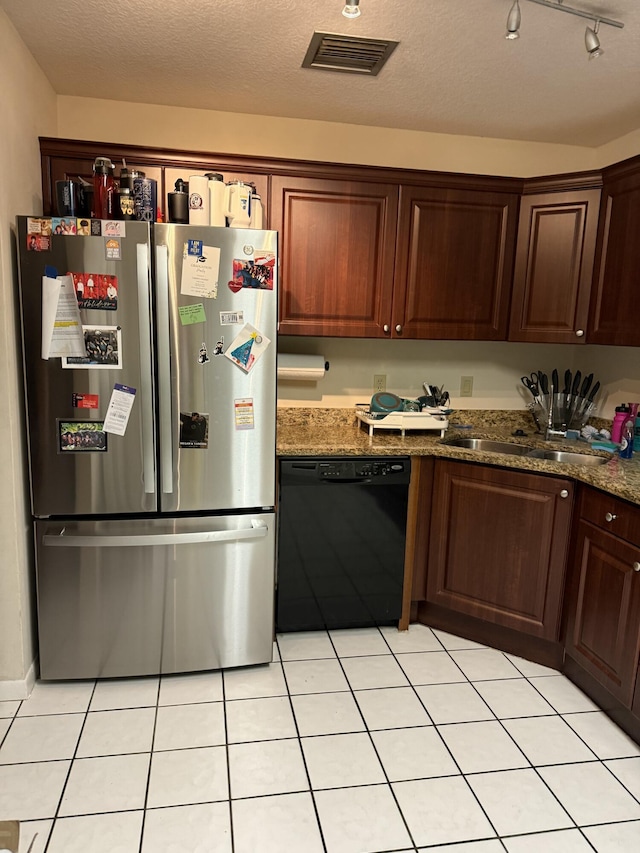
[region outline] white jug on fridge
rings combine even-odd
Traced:
[[[252,186],[241,181],[230,181],[225,188],[225,214],[227,218],[229,226],[235,228],[249,228],[251,224],[251,206]]]

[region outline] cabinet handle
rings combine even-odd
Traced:
[[[605,513],[605,519],[607,522],[611,522],[617,519],[617,515],[610,512]]]
[[[562,491],[561,489],[560,496],[561,498],[566,499],[569,495],[569,491],[565,489],[563,489]]]
[[[637,561],[633,563],[633,567],[632,567],[635,572],[640,572],[640,562],[637,562]]]
[[[576,336],[579,337],[585,336],[584,335],[584,331],[581,329],[580,329],[576,331]]]
[[[395,327],[395,329],[396,333],[400,334],[402,331],[402,326],[399,324],[398,323]]]
[[[384,333],[388,334],[390,332],[390,328],[388,324],[384,324],[383,327],[383,329]]]

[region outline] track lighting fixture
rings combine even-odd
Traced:
[[[343,16],[352,19],[359,17],[361,13],[359,6],[359,0],[346,0],[345,6],[342,11]]]
[[[593,21],[594,25],[593,29],[587,25],[585,33],[585,46],[590,59],[600,56],[605,52],[600,45],[598,34],[600,24],[604,24],[618,28],[623,28],[625,23],[612,19],[597,16],[590,12],[564,5],[564,0],[527,0],[540,5]],[[521,20],[521,14],[519,0],[514,0],[507,18],[506,38],[510,40],[518,39]]]
[[[519,31],[521,20],[521,14],[519,4],[519,0],[515,0],[510,10],[507,20],[507,27],[506,38],[509,40],[514,40],[520,37]]]
[[[599,25],[600,21],[596,19],[594,29],[587,26],[585,33],[585,44],[589,60],[599,57],[604,53],[600,46],[600,41],[597,34],[599,29]]]

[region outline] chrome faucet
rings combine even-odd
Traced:
[[[554,428],[554,387],[552,384],[550,388],[547,427],[545,435],[546,440],[560,439],[566,437],[566,430],[558,429]]]

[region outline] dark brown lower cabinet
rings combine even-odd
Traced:
[[[640,689],[636,690],[640,652],[640,547],[586,521],[581,521],[579,526],[567,605],[567,620],[565,646],[567,655],[602,685],[625,706],[640,716]]]
[[[568,480],[474,464],[440,460],[436,462],[431,518],[426,597],[428,603],[536,638],[553,641],[558,640],[566,560],[570,530],[574,485]]]

